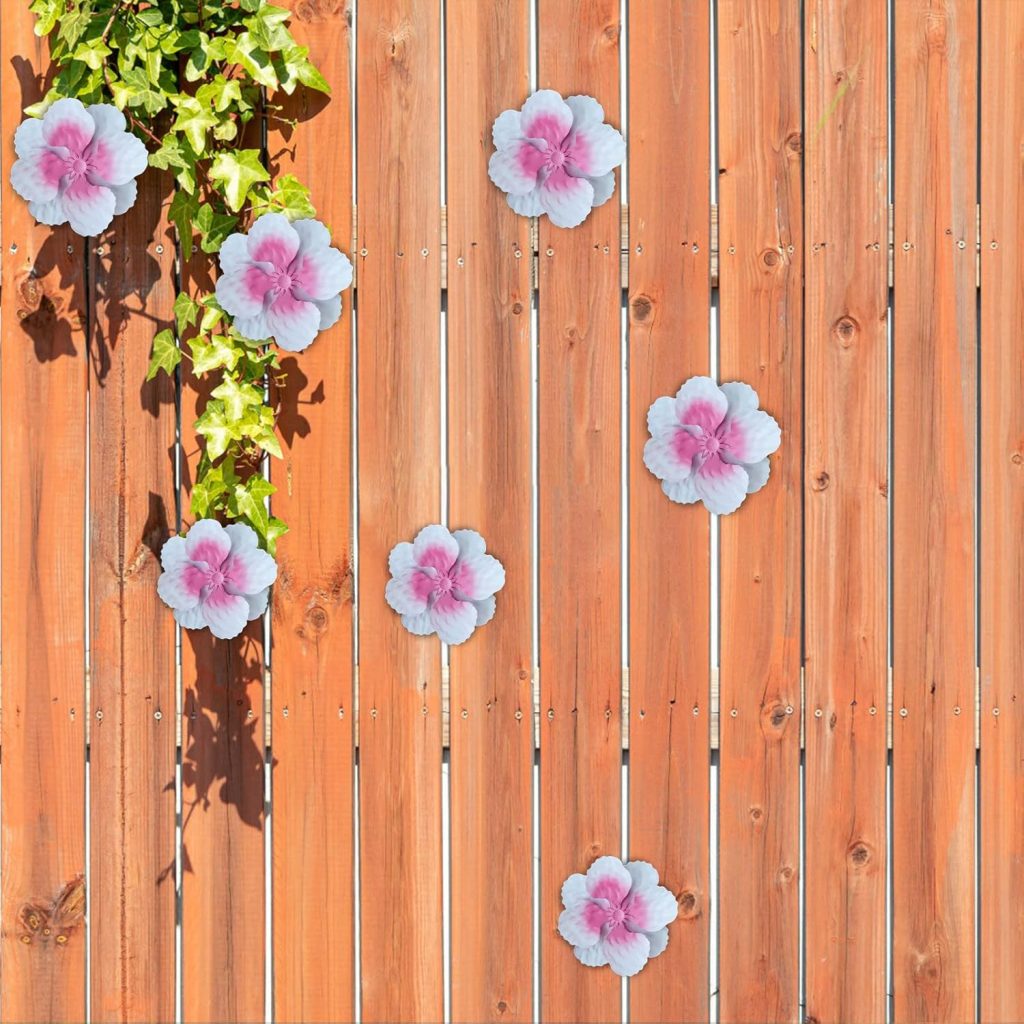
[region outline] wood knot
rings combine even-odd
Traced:
[[[306,625],[316,633],[319,634],[325,630],[328,624],[329,618],[325,610],[319,606],[314,606],[308,609],[304,617]]]
[[[1024,456],[1019,452],[1015,452],[1011,457],[1011,462],[1016,465],[1021,465],[1024,460]]]
[[[512,309],[512,313],[517,316],[522,314],[524,308],[521,302],[518,301],[513,304]]]
[[[830,477],[828,473],[824,471],[820,471],[812,480],[812,490],[820,492],[826,490],[830,483]]]
[[[767,716],[771,726],[776,729],[782,729],[785,725],[787,717],[783,704],[776,704],[767,709]]]
[[[845,349],[851,347],[860,329],[856,320],[849,316],[843,316],[837,320],[833,326],[833,334],[841,347]]]
[[[66,884],[54,900],[34,898],[26,902],[19,910],[16,918],[19,930],[19,941],[26,946],[38,945],[45,946],[51,941],[61,946],[65,945],[84,919],[85,905],[85,875],[77,875]]]
[[[779,878],[782,883],[789,883],[794,877],[795,873],[793,867],[789,865],[784,865],[779,872]]]
[[[852,864],[858,867],[862,867],[868,863],[871,857],[870,848],[863,842],[857,842],[850,847],[849,852],[849,858]]]
[[[761,254],[761,261],[766,268],[774,269],[781,263],[781,258],[777,249],[767,248]]]
[[[798,155],[803,152],[802,135],[800,132],[792,132],[787,137],[785,141],[786,148],[794,155]]]
[[[650,298],[645,295],[639,295],[632,300],[631,306],[634,318],[638,322],[643,322],[648,318],[653,308],[653,304]]]
[[[345,10],[348,0],[300,0],[292,9],[296,20],[302,22],[312,22],[340,14]],[[349,12],[345,11],[346,17],[349,17]]]
[[[602,35],[606,43],[613,45],[618,42],[620,34],[620,26],[618,22],[612,22],[604,27]]]
[[[750,817],[752,821],[757,822],[761,820],[763,816],[763,812],[762,808],[758,806],[755,806],[750,809]]]
[[[684,919],[692,919],[700,916],[700,910],[697,895],[693,891],[685,890],[680,895],[678,901],[680,917]]]
[[[497,1011],[502,1014],[506,1012],[508,1008],[507,1002],[504,1000],[499,1000],[496,1005]]]

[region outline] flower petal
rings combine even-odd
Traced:
[[[770,472],[770,462],[768,457],[758,462],[745,466],[748,476],[747,495],[755,493],[765,486],[769,478]]]
[[[675,396],[677,421],[682,424],[697,426],[707,433],[715,432],[727,414],[728,405],[726,397],[718,386],[709,376],[694,376],[685,382]]]
[[[454,564],[459,555],[459,545],[453,535],[443,525],[430,525],[421,529],[414,541],[414,559],[417,566],[432,568],[440,572],[447,572]]]
[[[494,616],[496,609],[496,599],[493,595],[482,600],[472,602],[477,610],[477,626],[478,628],[488,623]]]
[[[200,601],[201,592],[205,582],[205,573],[186,560],[173,564],[158,577],[157,584],[158,594],[165,604],[174,609],[186,609],[195,607]]]
[[[278,346],[288,351],[302,351],[314,341],[320,329],[320,311],[314,303],[298,299],[288,292],[283,292],[273,302],[265,315],[266,322],[271,334]]]
[[[646,933],[650,944],[649,958],[652,959],[661,954],[667,948],[669,936],[669,931],[667,926],[650,933]]]
[[[575,95],[566,98],[565,102],[572,112],[573,118],[573,128],[577,129],[587,126],[600,124],[604,121],[605,115],[602,105],[593,97],[586,95]]]
[[[578,902],[589,899],[586,884],[586,877],[580,873],[573,873],[567,877],[562,886],[560,894],[563,907],[569,907]]]
[[[469,529],[461,529],[452,532],[459,548],[459,557],[464,559],[471,556],[482,555],[486,553],[486,543],[483,537],[476,531]]]
[[[86,178],[82,177],[75,181],[63,195],[64,206],[71,229],[83,237],[92,237],[101,234],[109,225],[113,219],[116,202],[113,192],[108,188],[91,184]]]
[[[608,964],[608,960],[605,943],[599,943],[592,947],[586,947],[580,946],[574,947],[574,953],[578,961],[585,966],[590,967],[600,967]]]
[[[651,473],[659,479],[676,481],[685,479],[692,471],[693,457],[696,452],[696,440],[680,427],[673,432],[650,438],[645,444],[643,457],[644,463]],[[692,444],[692,453],[686,447]]]
[[[415,568],[411,568],[395,576],[387,582],[384,595],[389,606],[400,615],[420,615],[428,610],[429,597],[433,589],[433,580],[425,573]]]
[[[511,144],[523,136],[521,124],[521,113],[517,110],[509,109],[504,111],[496,118],[492,127],[492,140],[495,147],[500,149]]]
[[[432,615],[429,611],[416,615],[402,615],[401,621],[406,629],[411,633],[418,636],[425,636],[433,634],[436,630]]]
[[[266,312],[261,312],[254,316],[235,316],[233,327],[245,338],[255,341],[269,340],[272,335]]]
[[[67,216],[62,196],[46,202],[33,201],[29,203],[29,212],[38,223],[49,226],[58,226],[67,222]]]
[[[163,569],[169,569],[172,565],[177,565],[188,560],[185,542],[183,536],[175,535],[168,538],[162,547],[160,556]]]
[[[615,906],[623,902],[632,884],[632,878],[620,859],[608,854],[595,860],[586,873],[586,887],[588,895],[592,898],[606,899]]]
[[[594,192],[593,186],[586,178],[572,177],[561,167],[551,173],[539,189],[541,204],[554,226],[566,228],[574,227],[583,222],[591,211]]]
[[[777,450],[781,442],[781,431],[775,419],[760,409],[727,417],[721,436],[721,440],[725,456],[730,461],[746,464],[758,462]]]
[[[87,160],[89,167],[90,180],[95,184],[122,185],[142,174],[148,165],[148,153],[143,143],[134,135],[122,130],[114,132],[97,132],[88,149]]]
[[[81,155],[92,139],[96,129],[95,123],[83,104],[76,98],[62,98],[53,103],[47,110],[43,118],[42,136],[46,144],[52,146],[63,146],[76,155]]]
[[[674,502],[684,504],[691,504],[701,500],[695,488],[695,474],[691,474],[682,480],[663,481],[662,488],[667,497]]]
[[[459,600],[450,593],[441,596],[434,605],[430,613],[439,637],[444,643],[452,645],[460,644],[471,636],[477,624],[477,610],[471,602]]]
[[[192,526],[185,538],[186,551],[190,560],[204,562],[212,568],[219,569],[231,551],[231,537],[220,523],[213,519],[201,519]]]
[[[249,256],[247,236],[241,233],[234,233],[225,239],[220,248],[218,258],[222,274],[242,272],[252,261]]]
[[[543,215],[544,209],[541,200],[539,187],[524,195],[518,195],[508,194],[507,199],[508,204],[512,210],[520,216],[533,217]]]
[[[500,189],[509,194],[524,195],[536,187],[539,172],[546,162],[546,155],[529,140],[523,139],[509,146],[495,151],[491,156],[488,163],[488,173],[491,181]]]
[[[699,469],[693,475],[695,491],[710,512],[721,515],[732,513],[741,505],[747,493],[748,477],[747,472],[742,466],[725,462],[715,454]]]
[[[632,932],[621,926],[613,928],[605,938],[603,944],[608,963],[614,973],[623,977],[631,977],[638,973],[646,965],[650,952],[650,943],[648,937],[640,932]]]
[[[137,197],[137,184],[134,179],[122,185],[109,186],[110,190],[115,196],[114,216],[118,216],[130,210],[135,204]]]
[[[675,895],[667,888],[659,884],[658,872],[648,862],[634,861],[625,865],[633,880],[629,897],[626,918],[630,925],[641,931],[649,933],[666,926],[678,916],[678,905]]]
[[[412,569],[415,565],[414,548],[412,543],[405,541],[397,543],[389,554],[388,567],[391,575],[396,576],[401,573]]]
[[[215,290],[218,302],[227,313],[233,317],[257,317],[264,311],[267,294],[274,285],[274,279],[264,270],[262,265],[250,262],[239,271],[221,273],[216,283]]]
[[[720,385],[720,390],[726,395],[728,406],[728,414],[731,416],[759,409],[759,399],[755,390],[749,385],[743,382],[729,382]]]
[[[652,864],[645,861],[636,860],[627,862],[625,866],[631,877],[631,894],[659,885],[660,881],[659,874]]]
[[[277,270],[285,270],[290,266],[298,251],[300,242],[299,236],[286,216],[279,213],[266,213],[257,219],[248,232],[247,243],[250,260],[272,263]]]
[[[558,920],[557,929],[562,938],[574,946],[586,948],[595,946],[601,939],[602,927],[607,915],[603,910],[591,901],[585,901],[575,903],[561,912]]]
[[[202,606],[197,603],[193,608],[187,609],[174,609],[174,617],[176,621],[182,628],[189,629],[203,629],[207,628],[207,624]]]
[[[501,563],[491,555],[483,554],[459,558],[453,577],[455,588],[460,598],[472,601],[482,600],[494,594],[505,585],[505,570]]]
[[[219,587],[212,590],[202,603],[203,614],[212,634],[221,639],[232,639],[240,634],[249,620],[249,605],[245,597],[228,593],[225,589]]]
[[[14,134],[14,147],[17,157],[24,157],[36,150],[47,146],[43,135],[43,120],[30,117],[20,123]]]
[[[592,202],[594,208],[601,206],[614,194],[615,186],[615,175],[614,171],[609,171],[606,175],[589,178],[594,190],[594,196]]]
[[[300,249],[295,261],[292,273],[293,280],[304,298],[323,301],[334,297],[351,285],[353,277],[352,265],[348,257],[330,244],[330,234],[322,223],[313,219],[304,219],[293,222],[292,227],[300,237]]]
[[[622,163],[626,152],[624,139],[616,129],[607,124],[592,124],[579,129],[574,128],[569,145],[566,162],[570,172],[593,178],[604,176]]]
[[[244,595],[249,606],[248,620],[251,621],[260,617],[265,613],[268,604],[270,588],[268,587],[254,595],[250,594]]]
[[[234,548],[223,564],[222,570],[225,576],[226,586],[229,592],[244,595],[253,594],[272,585],[277,577],[277,566],[273,557],[267,552],[254,546],[238,549]]]
[[[527,99],[522,109],[521,118],[522,135],[528,138],[543,139],[552,146],[557,146],[565,139],[572,127],[573,117],[572,110],[555,90],[545,89],[536,92]]]
[[[61,179],[66,170],[65,163],[57,154],[47,148],[39,148],[31,151],[13,163],[10,170],[10,183],[15,192],[22,198],[31,202],[48,202],[56,198],[59,193]]]
[[[323,332],[336,324],[340,318],[342,307],[342,302],[340,294],[328,300],[314,300],[314,304],[318,309],[320,316],[319,332]]]
[[[126,132],[128,127],[126,118],[122,111],[112,104],[99,103],[90,105],[86,109],[94,124],[94,131],[93,142],[96,138],[106,135]]]
[[[680,425],[676,415],[676,402],[672,397],[662,396],[655,400],[650,407],[647,414],[647,427],[650,434],[655,437],[660,433],[673,430]]]

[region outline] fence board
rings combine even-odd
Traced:
[[[665,4],[631,4],[629,25],[630,135],[629,282],[630,676],[629,856],[652,862],[679,899],[680,911],[667,950],[630,983],[630,1020],[706,1021],[709,1016],[710,879],[709,874],[710,608],[710,519],[701,505],[672,505],[643,463],[647,410],[658,396],[674,394],[686,378],[710,371],[710,5],[675,0]],[[664,547],[652,539],[686,536],[666,559]]]
[[[48,59],[46,44],[33,35],[33,17],[24,3],[5,8],[0,43],[0,135],[4,139],[0,177],[4,309],[0,361],[4,395],[0,408],[2,523],[2,699],[3,797],[0,809],[2,856],[2,938],[0,942],[0,1019],[6,1021],[79,1021],[85,1016],[85,827],[84,552],[87,343],[86,331],[85,242],[66,228],[37,227],[25,204],[7,184],[14,155],[11,141],[25,106],[40,99]]]
[[[540,774],[541,894],[541,1015],[550,1021],[612,1021],[620,1017],[620,984],[611,971],[582,968],[556,931],[562,882],[601,855],[621,853],[621,639],[620,376],[621,372],[619,238],[621,180],[617,180],[616,194],[571,231],[553,227],[547,217],[540,220],[538,429],[539,433]],[[574,5],[542,0],[538,4],[539,83],[564,95],[585,94],[597,97],[610,124],[619,121],[619,0],[582,0]]]
[[[806,357],[805,556],[806,836],[806,935],[807,1016],[817,1021],[878,1022],[886,1016],[886,741],[888,600],[887,183],[887,13],[885,0],[817,0],[805,10]]]
[[[274,1002],[276,1019],[284,1021],[334,1021],[354,1019],[353,618],[352,534],[351,331],[352,291],[346,291],[341,321],[300,356],[282,359],[282,387],[276,391],[284,462],[272,461],[271,478],[279,489],[272,499],[273,511],[290,525],[278,548],[279,573],[272,614],[273,727],[272,732]],[[301,89],[285,103],[280,120],[269,123],[268,152],[278,174],[292,172],[312,188],[318,217],[331,228],[334,244],[348,253],[352,235],[351,56],[350,5],[294,4],[293,33],[332,86],[331,98]]]
[[[93,292],[90,365],[90,424],[91,778],[90,823],[91,1019],[99,1021],[171,1021],[175,1010],[175,845],[176,683],[174,619],[156,593],[161,548],[178,516],[174,480],[177,411],[174,380],[162,374],[145,384],[152,337],[173,321],[175,240],[162,205],[169,200],[170,179],[153,173],[141,180],[135,207],[100,238],[89,259]]]
[[[447,9],[448,311],[449,520],[454,528],[476,528],[505,566],[507,578],[495,618],[468,642],[450,650],[450,751],[452,922],[452,1019],[456,1021],[528,1021],[533,1019],[532,906],[532,767],[533,761],[531,499],[531,273],[529,221],[514,214],[487,176],[492,121],[504,108],[519,108],[529,91],[529,6],[526,0],[450,0]]]
[[[1021,706],[1024,657],[1019,631],[1024,608],[1024,555],[1020,529],[1024,516],[1024,490],[1021,485],[1024,391],[1020,344],[1024,326],[1024,267],[1019,246],[1024,235],[1024,177],[1020,154],[1024,148],[1024,4],[998,3],[981,6],[981,374],[981,670],[980,901],[982,971],[979,979],[981,1020],[1006,1023],[1024,1020],[1024,980],[1019,967],[1024,954],[1024,918],[1018,911],[1024,900],[1024,710]]]
[[[721,614],[720,641],[719,909],[720,1017],[721,1021],[793,1021],[798,1013],[799,743],[801,606],[801,346],[802,337],[801,84],[801,8],[797,0],[758,4],[727,0],[719,4],[719,49],[720,381],[742,380],[755,388],[765,409],[779,421],[784,437],[765,489],[720,524]]]
[[[359,233],[358,391],[359,397],[359,468],[360,835],[362,1015],[364,1021],[442,1020],[441,712],[439,641],[410,635],[384,601],[389,552],[397,542],[411,540],[423,526],[438,521],[440,510],[440,75],[440,8],[428,0],[382,0],[360,8],[357,24],[359,118],[357,122]]]
[[[265,1019],[266,875],[264,857],[264,718],[265,632],[262,620],[255,620],[234,640],[217,640],[207,631],[181,631],[181,665],[183,721],[181,862],[182,914],[181,964],[183,1017],[189,1021],[241,1024]],[[192,428],[217,378],[200,380],[183,371],[181,397],[182,520],[192,522],[188,492],[200,457],[200,442]],[[206,262],[199,256],[182,266],[182,286],[193,294],[213,292],[214,282],[201,274]],[[241,145],[259,146],[258,117],[248,127]]]
[[[896,245],[894,269],[893,656],[893,848],[894,898],[893,979],[896,1020],[963,1021],[974,1017],[974,750],[975,648],[974,613],[975,557],[976,325],[975,266],[976,139],[977,3],[973,0],[936,4],[925,0],[909,0],[895,6],[894,232]]]

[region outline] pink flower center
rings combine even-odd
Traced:
[[[441,573],[438,577],[435,586],[435,590],[439,596],[450,593],[454,587],[454,581],[450,575],[446,573]]]
[[[293,282],[292,276],[286,271],[280,271],[276,280],[275,287],[282,292],[288,291],[292,288]]]
[[[208,584],[212,587],[223,587],[225,580],[225,575],[219,570],[211,570],[211,571],[208,577]]]
[[[615,907],[610,914],[610,919],[613,924],[618,925],[622,924],[625,919],[625,911],[620,907]]]
[[[709,456],[718,453],[721,447],[721,441],[717,435],[712,434],[704,437],[702,447],[705,453]]]
[[[72,156],[68,162],[68,171],[73,175],[77,177],[83,176],[88,170],[88,165],[86,160],[80,156]]]

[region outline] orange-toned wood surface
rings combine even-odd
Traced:
[[[135,206],[90,247],[90,280],[94,290],[90,331],[90,628],[91,638],[90,825],[91,1019],[100,1022],[172,1020],[175,1012],[175,812],[176,710],[175,623],[156,591],[162,546],[177,519],[174,473],[177,416],[174,379],[162,373],[145,383],[153,336],[173,322],[175,239],[164,214],[172,186],[169,178],[154,173],[142,179]]]
[[[479,531],[506,569],[507,584],[497,596],[498,614],[469,641],[450,650],[450,728],[452,1020],[461,1022],[533,1020],[533,968],[532,771],[533,761],[531,499],[531,273],[529,220],[516,216],[487,176],[492,120],[502,109],[519,108],[529,92],[529,5],[523,0],[498,0],[490,4],[453,0],[447,6],[448,300],[447,304],[449,524]]]
[[[710,854],[710,518],[702,505],[671,504],[643,463],[647,410],[658,396],[674,394],[688,377],[710,371],[710,6],[681,1],[631,5],[629,26],[630,134],[629,277],[629,515],[630,679],[629,856],[653,863],[680,903],[668,948],[630,984],[630,1020],[706,1021],[709,1015]],[[652,537],[685,537],[670,553]]]
[[[582,970],[569,946],[556,932],[562,882],[573,872],[584,872],[596,857],[621,851],[621,611],[620,376],[622,360],[619,256],[621,178],[617,175],[615,195],[572,230],[554,228],[546,217],[540,220],[538,413],[540,686],[540,856],[541,1016],[549,1021],[610,1021],[620,1017],[620,983],[609,971]],[[591,94],[603,105],[606,121],[619,126],[619,5],[617,0],[586,0],[570,5],[553,0],[540,0],[538,7],[538,82],[565,95]]]
[[[1024,261],[1020,255],[1024,233],[1024,90],[1024,4],[998,3],[981,6],[981,423],[980,675],[981,681],[980,830],[980,941],[983,966],[979,980],[981,1020],[1007,1024],[1024,1019],[1024,979],[1019,966],[1024,955],[1024,918],[1018,911],[1024,899],[1024,659],[1020,628],[1024,612],[1024,550],[1020,530],[1024,517],[1024,363],[1020,344],[1024,331]]]
[[[12,138],[25,106],[39,100],[48,63],[46,43],[34,37],[27,4],[5,7],[0,43],[0,213],[3,309],[0,360],[3,400],[0,404],[0,547],[3,655],[0,676],[3,763],[0,832],[2,885],[0,943],[0,1018],[4,1021],[81,1021],[86,1014],[85,855],[85,661],[84,646],[87,336],[85,270],[86,242],[67,230],[36,226],[25,204],[7,184],[14,157]]]
[[[262,620],[254,620],[235,640],[217,640],[207,631],[181,631],[182,740],[181,761],[181,962],[183,1018],[188,1021],[242,1024],[265,1019],[266,876],[264,854],[265,750],[264,727],[265,628]],[[181,531],[191,526],[190,491],[201,448],[193,426],[216,379],[198,380],[189,373],[187,360],[182,362],[181,408]],[[199,255],[182,267],[182,287],[195,296],[213,292],[216,271]],[[259,119],[249,124],[242,145],[259,146]]]
[[[896,1021],[965,1021],[974,1017],[974,856],[975,550],[977,350],[974,238],[976,234],[977,3],[973,0],[908,0],[895,6],[893,406],[893,881],[893,982]]]
[[[400,541],[411,541],[422,527],[440,521],[440,75],[441,18],[438,5],[427,0],[384,0],[360,7],[357,20],[357,81],[358,227],[359,549],[360,839],[362,1020],[371,1021],[442,1020],[441,660],[438,640],[410,635],[385,601],[389,551]]]
[[[874,1024],[886,1016],[886,727],[888,644],[888,291],[887,14],[885,0],[815,0],[805,8],[805,467],[805,754],[806,1014],[817,1021]]]
[[[718,915],[719,1019],[728,1022],[795,1020],[798,1014],[799,763],[801,605],[801,376],[802,372],[801,5],[795,0],[751,4],[737,0],[723,0],[718,7],[718,85],[720,301],[719,380],[748,382],[782,428],[782,447],[771,459],[771,476],[765,488],[735,513],[720,520],[720,726]]]
[[[283,358],[276,395],[284,461],[272,460],[270,475],[278,490],[272,498],[272,512],[290,525],[278,546],[279,575],[274,598],[272,628],[273,971],[275,1017],[283,1021],[334,1021],[354,1019],[354,990],[353,657],[351,322],[353,291],[343,293],[343,318],[301,355]],[[350,255],[352,228],[351,91],[351,4],[295,3],[292,29],[331,85],[331,98],[300,88],[268,133],[268,153],[277,173],[293,173],[313,188],[317,216],[330,227],[334,245]]]

